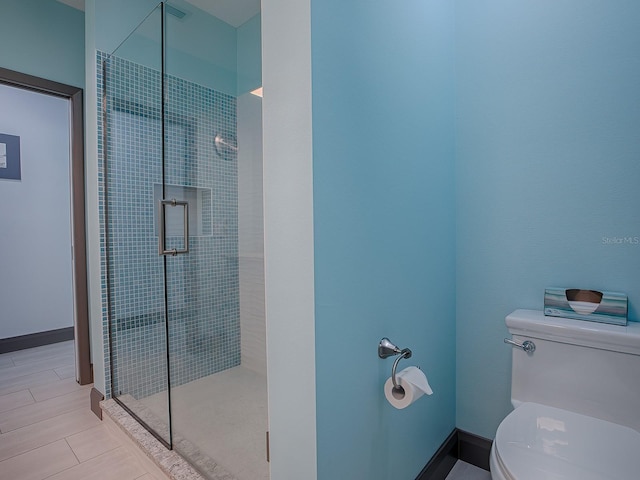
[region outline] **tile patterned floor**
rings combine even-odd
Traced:
[[[0,355],[0,480],[81,480],[93,479],[108,480],[165,480],[151,474],[131,451],[129,446],[124,444],[89,410],[89,393],[92,386],[79,386],[74,380],[74,345],[69,341]]]
[[[446,480],[491,480],[491,473],[468,463],[458,460],[449,474],[446,478]]]

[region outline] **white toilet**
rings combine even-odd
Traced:
[[[533,342],[536,350],[528,353],[518,346],[512,346],[512,403],[515,408],[499,425],[491,450],[490,465],[492,480],[640,480],[640,322],[630,322],[627,327],[546,316],[540,311],[518,310],[506,317],[506,324],[516,343]]]

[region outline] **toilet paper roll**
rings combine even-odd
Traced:
[[[425,394],[431,395],[433,392],[424,373],[417,366],[410,366],[396,374],[396,380],[398,384],[403,389],[400,391],[394,390],[393,382],[390,376],[386,381],[384,387],[385,396],[388,402],[394,407],[398,409],[403,409],[409,406]]]

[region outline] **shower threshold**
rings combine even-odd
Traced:
[[[252,480],[268,480],[269,476],[264,440],[267,427],[266,398],[266,377],[242,366],[238,366],[188,383],[174,388],[172,396],[173,420],[176,426],[173,432],[173,450],[169,450],[113,399],[103,402],[103,410],[151,458],[173,479]],[[140,420],[156,431],[166,431],[167,425],[161,419],[166,400],[166,391],[137,400],[127,394],[118,398],[132,409]],[[176,471],[184,471],[189,473],[175,476]]]
[[[104,421],[113,434],[121,438],[126,437],[141,454],[157,468],[167,478],[171,480],[205,480],[200,473],[196,470],[174,450],[169,450],[113,399],[100,402]],[[234,477],[219,477],[229,480]]]

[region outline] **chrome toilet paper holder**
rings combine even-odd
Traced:
[[[404,358],[409,358],[413,355],[409,348],[400,349],[387,338],[383,337],[379,343],[378,348],[378,357],[384,359],[391,356],[398,355],[393,364],[392,369],[392,375],[391,377],[394,390],[403,390],[396,380],[396,371],[399,361]]]

